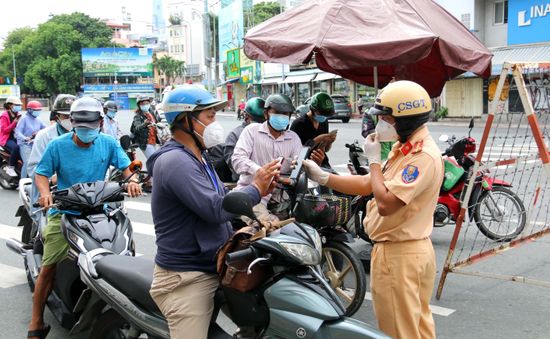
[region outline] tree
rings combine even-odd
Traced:
[[[20,44],[25,38],[33,33],[33,29],[27,26],[25,27],[17,28],[9,32],[4,42],[4,48],[10,48],[13,46]]]
[[[255,4],[253,7],[254,20],[253,25],[257,25],[271,18],[272,17],[281,13],[283,9],[281,5],[277,2],[263,2]]]
[[[159,70],[159,74],[160,72],[166,76],[166,83],[169,84],[171,83],[170,79],[174,77],[182,76],[185,72],[186,68],[185,66],[185,62],[174,59],[168,55],[164,55],[159,59],[155,58],[153,62],[155,67]]]
[[[20,29],[11,32],[8,38],[11,45],[0,54],[0,67],[11,71],[12,55],[13,50],[16,60],[17,74],[24,79],[21,87],[24,92],[53,94],[62,93],[74,93],[78,90],[82,77],[81,48],[88,48],[113,46],[110,42],[112,31],[102,22],[82,13],[60,15],[51,17],[47,22],[40,24],[36,30]]]

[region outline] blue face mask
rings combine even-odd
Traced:
[[[35,118],[39,116],[41,112],[40,110],[30,110],[30,114],[35,117]]]
[[[289,116],[284,114],[271,114],[269,117],[269,123],[273,129],[274,129],[279,132],[286,130],[289,124]]]
[[[109,118],[114,119],[115,115],[116,115],[116,111],[107,111],[107,113],[106,113]]]
[[[140,105],[140,110],[143,112],[148,112],[150,108],[150,104],[145,104],[147,105]]]
[[[314,118],[317,122],[321,123],[325,123],[323,122],[327,121],[327,117],[325,116],[319,115],[315,115]]]
[[[74,129],[78,139],[84,143],[90,143],[92,142],[98,137],[99,133],[99,127],[95,129],[85,128],[87,127],[75,127]]]
[[[12,111],[18,113],[16,112],[20,112],[22,108],[22,106],[20,105],[13,105],[12,107]]]

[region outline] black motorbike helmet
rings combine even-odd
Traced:
[[[265,109],[273,108],[277,113],[282,114],[290,114],[295,112],[295,108],[290,98],[283,94],[271,94],[265,102]]]
[[[56,115],[60,114],[65,115],[70,115],[70,111],[72,103],[77,99],[74,95],[66,94],[59,94],[56,98],[52,106],[50,116],[50,121],[54,121],[56,119]]]

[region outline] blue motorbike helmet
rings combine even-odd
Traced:
[[[171,125],[180,120],[186,113],[199,112],[208,109],[213,108],[217,111],[222,109],[227,105],[227,101],[221,101],[217,99],[209,92],[199,87],[191,85],[178,87],[169,93],[163,103],[163,107],[166,120]]]

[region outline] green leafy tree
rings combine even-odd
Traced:
[[[20,44],[25,38],[33,33],[33,29],[27,26],[25,27],[17,28],[10,32],[8,34],[4,42],[4,48],[10,48],[13,46]]]
[[[271,18],[272,17],[281,13],[283,8],[278,2],[264,2],[258,3],[253,6],[253,15],[254,19],[253,26],[257,25]]]
[[[12,61],[12,50],[15,55],[18,78],[23,77],[22,91],[29,93],[46,93],[51,95],[64,92],[73,93],[78,90],[82,77],[81,48],[112,47],[110,40],[112,35],[111,29],[102,22],[82,13],[71,13],[51,17],[47,22],[40,24],[36,30],[27,30],[21,29],[11,32],[8,36],[11,45],[0,54],[0,68],[9,69]]]
[[[182,76],[185,72],[186,69],[184,61],[180,61],[173,58],[167,55],[165,55],[158,59],[156,57],[154,61],[154,66],[160,71],[158,72],[165,75],[167,84],[170,84],[172,82],[170,80],[175,77]]]

